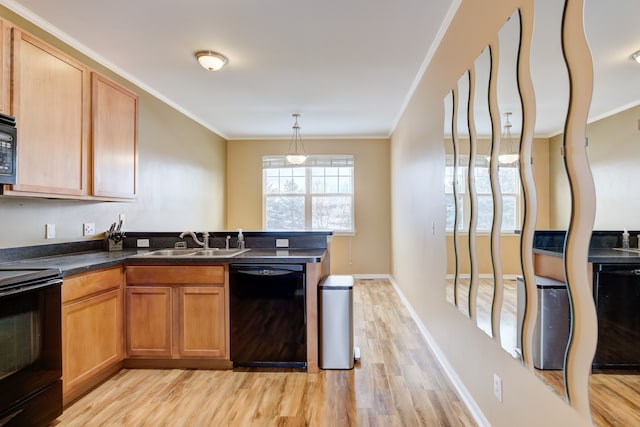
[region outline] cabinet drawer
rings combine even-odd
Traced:
[[[97,271],[70,276],[65,278],[62,287],[62,301],[63,303],[78,299],[119,287],[123,285],[123,271],[122,267],[116,267]]]
[[[225,267],[221,265],[213,266],[128,266],[126,269],[126,279],[127,285],[147,285],[190,284],[217,284],[224,285],[225,281]]]

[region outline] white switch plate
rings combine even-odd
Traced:
[[[276,248],[288,248],[289,246],[289,239],[276,239]]]
[[[45,238],[47,239],[51,239],[55,238],[55,224],[45,224]]]
[[[84,223],[83,226],[83,236],[90,236],[95,235],[95,223]]]
[[[150,246],[150,242],[149,239],[137,239],[137,247],[143,248],[147,248]]]
[[[496,374],[494,374],[493,381],[494,397],[500,402],[502,402],[502,382],[501,377]]]

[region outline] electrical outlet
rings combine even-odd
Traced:
[[[494,374],[493,381],[493,385],[494,395],[496,399],[500,402],[502,402],[502,382],[501,377],[496,374]]]
[[[45,238],[47,239],[51,239],[55,238],[56,233],[55,232],[55,224],[45,224]]]
[[[90,236],[95,235],[95,223],[84,223],[83,226],[83,235],[86,236]]]

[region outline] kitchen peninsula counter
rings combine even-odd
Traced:
[[[87,273],[119,266],[126,269],[127,266],[179,266],[187,268],[192,266],[225,265],[225,272],[230,264],[303,264],[305,269],[306,291],[307,353],[307,373],[318,373],[318,335],[317,286],[321,279],[330,272],[330,248],[331,232],[295,232],[291,233],[245,232],[246,244],[248,251],[234,256],[218,256],[214,257],[182,255],[178,256],[147,256],[148,252],[173,247],[178,240],[178,233],[129,233],[135,237],[127,237],[123,251],[107,251],[102,249],[102,241],[98,240],[18,248],[0,249],[0,268],[59,268],[65,280]],[[210,247],[225,247],[224,232],[216,233],[217,238],[210,239]],[[276,239],[288,239],[289,244],[297,245],[296,248],[276,248]],[[149,239],[149,248],[135,248],[140,239]],[[195,251],[202,248],[195,247],[190,239],[186,239],[189,246]],[[230,247],[234,247],[236,243],[232,239]],[[229,278],[225,278],[225,288]]]

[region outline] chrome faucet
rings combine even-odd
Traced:
[[[187,232],[183,232],[178,236],[182,239],[187,234],[191,236],[195,243],[201,246],[205,249],[209,249],[209,233],[207,232],[202,232],[203,240],[204,241],[199,240],[194,232],[189,231]]]

